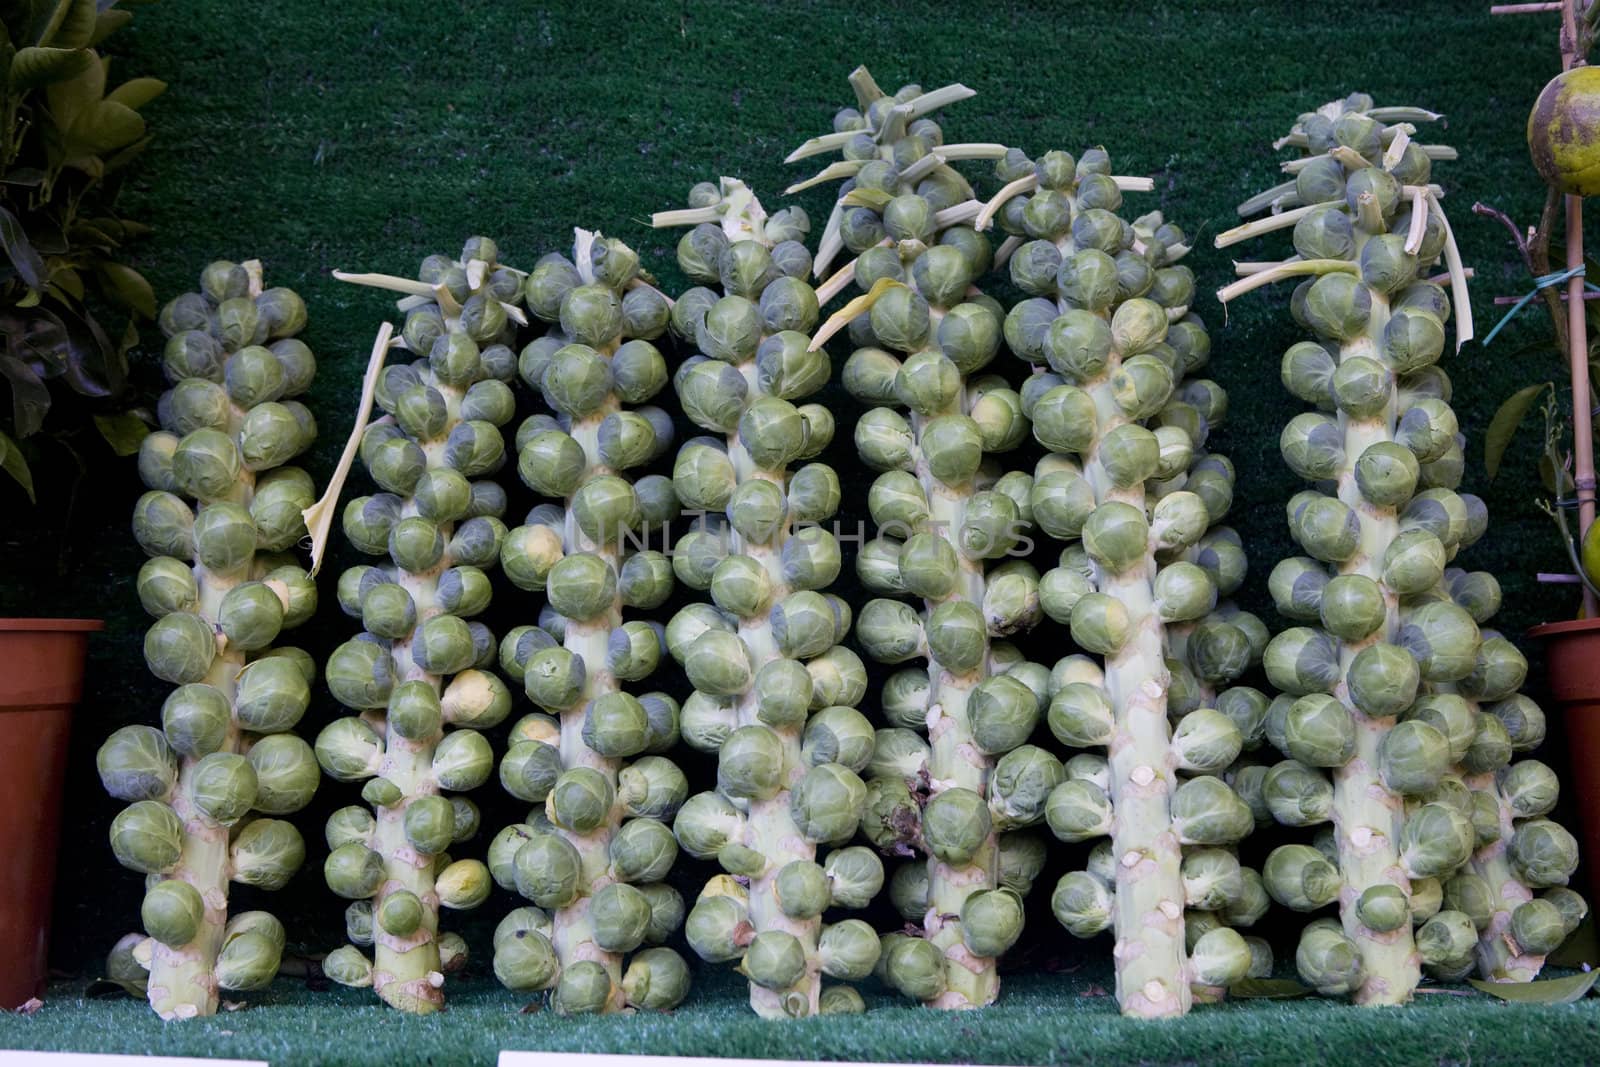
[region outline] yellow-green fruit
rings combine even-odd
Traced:
[[[1547,183],[1564,193],[1585,196],[1600,193],[1600,68],[1582,66],[1564,72],[1552,79],[1541,92],[1529,117],[1527,139],[1534,166]]]

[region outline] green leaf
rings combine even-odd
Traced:
[[[1235,997],[1255,999],[1292,999],[1312,995],[1314,990],[1292,979],[1259,979],[1252,978],[1242,980],[1228,987],[1229,993]]]
[[[95,0],[64,0],[62,6],[66,10],[49,44],[57,47],[72,48],[88,47],[92,39],[98,16]]]
[[[9,84],[13,90],[26,90],[77,77],[94,61],[91,53],[81,49],[67,49],[47,47],[26,47],[17,51],[11,65]]]
[[[137,270],[119,263],[107,262],[100,265],[100,270],[112,292],[118,300],[142,316],[153,319],[156,314],[156,299],[151,285]]]
[[[9,381],[12,394],[13,419],[15,431],[19,437],[27,437],[39,430],[51,405],[51,398],[47,387],[37,372],[15,353],[7,352],[0,355],[0,376]]]
[[[141,442],[151,431],[143,421],[131,413],[121,413],[114,415],[93,415],[94,422],[101,435],[118,456],[128,456],[139,453]]]
[[[81,116],[71,129],[70,136],[94,153],[103,155],[115,152],[137,142],[144,136],[145,122],[137,112],[126,106],[112,101],[103,101]]]
[[[33,247],[17,217],[4,207],[0,207],[0,246],[26,285],[32,290],[37,291],[43,288],[47,273],[44,261]]]
[[[0,469],[8,473],[26,493],[31,503],[37,503],[30,469],[16,443],[0,430]]]
[[[114,10],[105,10],[98,13],[93,33],[89,43],[91,47],[97,46],[114,33],[132,21],[133,16],[129,12]]]
[[[106,99],[123,105],[136,111],[157,97],[167,88],[167,83],[159,79],[147,77],[141,77],[129,80],[107,94]]]
[[[36,23],[35,30],[35,44],[50,44],[57,31],[66,19],[75,0],[56,0],[47,18],[42,23]]]
[[[1550,383],[1541,383],[1525,387],[1514,394],[1503,403],[1493,417],[1485,434],[1485,467],[1488,477],[1493,480],[1518,427],[1534,401],[1544,390],[1551,388]]]
[[[94,61],[75,77],[54,82],[45,89],[51,115],[60,129],[70,131],[87,114],[99,105],[104,95],[107,65],[96,56]]]
[[[1470,984],[1479,991],[1509,1002],[1527,1004],[1572,1004],[1586,996],[1600,977],[1600,970],[1592,970],[1560,978],[1521,983],[1514,982],[1506,983],[1469,979]]]

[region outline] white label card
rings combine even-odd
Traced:
[[[504,1050],[499,1053],[498,1067],[820,1067],[815,1061],[793,1061],[773,1059],[740,1059],[736,1058],[595,1054],[525,1050]],[[883,1067],[885,1065],[829,1061],[825,1067]],[[920,1064],[896,1064],[892,1067],[933,1067]]]

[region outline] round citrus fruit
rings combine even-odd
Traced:
[[[1552,79],[1540,93],[1528,120],[1527,139],[1534,165],[1546,182],[1562,192],[1582,196],[1600,194],[1600,68],[1582,66],[1564,72]]]

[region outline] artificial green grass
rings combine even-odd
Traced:
[[[900,3],[811,2],[562,3],[284,0],[266,7],[219,0],[172,0],[140,8],[131,28],[113,38],[114,78],[160,75],[172,90],[147,109],[154,138],[122,206],[156,229],[133,253],[163,299],[192,288],[201,265],[214,258],[264,258],[270,283],[297,287],[311,307],[307,338],[322,362],[311,404],[324,434],[304,466],[325,480],[349,427],[372,332],[393,307],[385,295],[333,282],[333,267],[407,273],[430,251],[456,251],[469,233],[491,234],[514,265],[569,245],[571,225],[598,227],[631,243],[671,291],[681,288],[670,235],[648,230],[650,211],[678,206],[691,183],[725,173],[744,177],[771,207],[821,160],[785,167],[782,157],[852,99],[844,76],[865,62],[883,84],[966,82],[980,94],[940,116],[950,140],[1014,142],[1030,152],[1105,144],[1120,173],[1155,175],[1156,193],[1128,197],[1136,210],[1160,209],[1196,236],[1197,309],[1213,327],[1213,374],[1231,392],[1231,417],[1212,442],[1240,471],[1234,515],[1253,564],[1242,602],[1279,626],[1264,590],[1273,563],[1290,552],[1281,505],[1301,485],[1279,459],[1276,437],[1294,405],[1278,384],[1278,354],[1301,335],[1287,314],[1288,287],[1250,295],[1224,312],[1208,294],[1231,279],[1230,260],[1282,252],[1282,235],[1218,253],[1209,238],[1237,222],[1234,204],[1281,179],[1271,142],[1303,111],[1352,90],[1447,112],[1448,124],[1423,136],[1458,146],[1463,158],[1436,168],[1473,283],[1480,337],[1497,315],[1491,298],[1528,288],[1499,226],[1469,213],[1479,198],[1531,223],[1544,197],[1522,144],[1525,111],[1558,64],[1553,17],[1489,18],[1487,0],[1371,0],[1363,4],[1248,2]],[[874,1058],[1214,1060],[1254,1054],[1314,1058],[1338,1045],[1352,1059],[1392,1048],[1436,1062],[1483,1061],[1466,1046],[1488,1040],[1505,1062],[1597,1045],[1592,1009],[1501,1009],[1482,1001],[1432,996],[1404,1012],[1344,1012],[1323,1004],[1229,1006],[1172,1026],[1133,1027],[1068,979],[1040,975],[1047,951],[1022,956],[995,1010],[959,1018],[890,1007],[870,1026],[825,1020],[767,1030],[750,1020],[731,979],[702,979],[699,989],[724,992],[661,1020],[561,1021],[504,1014],[512,1002],[480,980],[451,993],[452,1013],[437,1020],[400,1020],[366,995],[332,991],[187,1026],[163,1027],[134,1002],[73,1005],[58,994],[39,1016],[0,1023],[0,1043],[92,1037],[104,1047],[223,1052],[222,1029],[256,1042],[291,1041],[315,1026],[341,1049],[412,1060],[409,1047],[490,1051],[499,1032],[657,1052],[689,1048]],[[131,461],[98,460],[73,495],[70,465],[41,445],[39,509],[0,481],[0,613],[107,616],[109,629],[95,641],[69,772],[53,961],[63,973],[93,977],[114,938],[138,925],[141,878],[115,866],[104,833],[119,804],[104,795],[93,770],[93,750],[117,725],[154,722],[167,688],[144,670],[134,577],[142,560],[127,525],[140,486]],[[1547,330],[1534,306],[1487,351],[1476,344],[1446,359],[1469,444],[1468,487],[1488,500],[1492,532],[1461,562],[1497,573],[1507,596],[1498,624],[1516,639],[1529,623],[1571,615],[1571,589],[1535,586],[1532,573],[1565,565],[1531,492],[1535,433],[1512,450],[1504,477],[1488,486],[1481,471],[1481,434],[1497,404],[1519,386],[1563,373],[1555,356],[1523,350]],[[330,780],[300,822],[311,846],[306,869],[280,894],[236,893],[239,908],[267,906],[284,918],[302,948],[326,950],[342,941],[342,904],[321,885],[320,818],[358,793]],[[1108,942],[1074,943],[1055,926],[1045,905],[1056,875],[1082,854],[1064,846],[1035,893],[1026,946],[1045,946],[1071,967],[1109,952]],[[821,398],[840,415],[841,434],[826,457],[846,479],[844,523],[864,519],[865,480],[847,432],[858,407],[835,385]],[[319,618],[291,638],[322,655],[357,629],[334,605],[330,581]],[[516,902],[501,892],[467,923],[473,950],[488,955],[488,927]],[[491,617],[497,628],[534,618],[537,601],[505,588]],[[492,786],[478,792],[488,830],[520,817],[520,808]],[[308,738],[341,710],[321,688],[300,731]],[[138,381],[158,389],[156,331],[146,328]],[[1023,643],[1042,658],[1059,655],[1062,633],[1046,625]],[[798,196],[820,228],[834,193],[829,186]],[[336,530],[326,577],[356,561]],[[1292,954],[1296,915],[1274,936],[1281,956]],[[533,501],[507,471],[514,515]],[[691,895],[705,871],[686,863],[681,886]],[[714,1047],[709,1034],[743,1019],[734,1038]],[[1558,720],[1545,758],[1562,767]],[[686,692],[670,666],[654,684]],[[994,368],[1017,379],[1024,368],[1007,358]]]
[[[0,1047],[268,1059],[275,1064],[372,1066],[493,1064],[498,1049],[762,1058],[997,1064],[1353,1064],[1378,1061],[1386,1066],[1487,1064],[1537,1067],[1592,1062],[1600,1045],[1600,1003],[1593,999],[1566,1006],[1506,1005],[1452,986],[1401,1009],[1350,1009],[1318,999],[1240,1002],[1201,1008],[1182,1020],[1153,1023],[1123,1019],[1116,1012],[1109,969],[1094,965],[1073,973],[1010,976],[999,1005],[973,1013],[946,1013],[910,1006],[897,996],[869,995],[869,1016],[822,1017],[773,1024],[751,1015],[738,977],[722,972],[700,978],[694,999],[673,1014],[566,1018],[544,1011],[522,1015],[520,999],[486,979],[455,986],[446,1013],[410,1018],[380,1006],[368,992],[333,989],[317,992],[282,979],[268,992],[251,996],[248,1009],[180,1024],[163,1024],[139,1001],[84,999],[81,984],[54,986],[44,1008],[31,1017],[0,1017]]]

